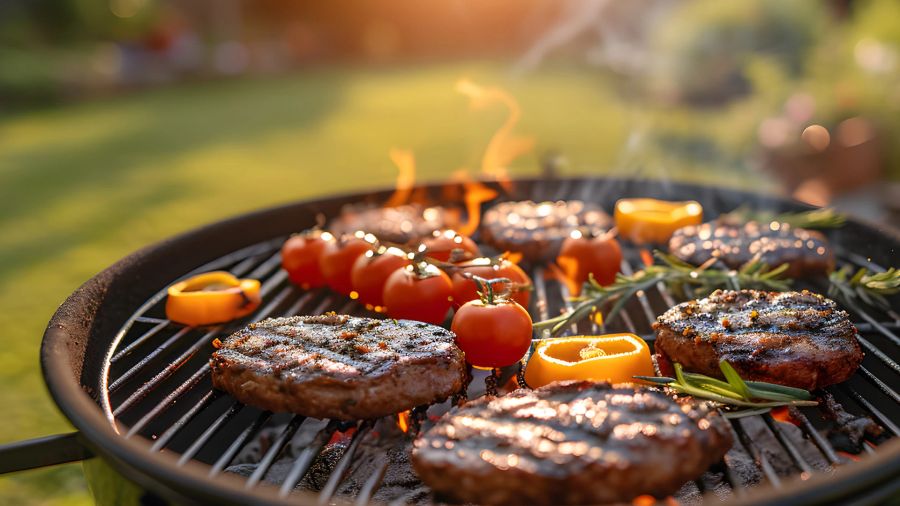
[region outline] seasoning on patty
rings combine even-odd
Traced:
[[[312,417],[352,420],[385,416],[444,399],[461,390],[466,378],[464,355],[454,343],[454,335],[444,328],[419,322],[400,320],[383,320],[329,314],[321,316],[309,316],[269,319],[251,325],[227,338],[213,354],[211,361],[213,385],[244,403],[277,412],[292,412]]]
[[[612,386],[607,383],[570,381],[557,382],[535,390],[521,389],[499,398],[484,397],[449,412],[433,427],[414,442],[413,463],[417,474],[440,496],[456,501],[483,504],[591,504],[629,501],[639,495],[646,494],[662,497],[677,491],[683,483],[699,476],[712,464],[720,460],[733,443],[726,420],[703,404],[680,403],[657,391],[624,384]]]
[[[846,381],[860,365],[863,355],[856,337],[857,333],[846,312],[839,309],[834,302],[820,295],[809,292],[724,291],[718,290],[706,298],[682,303],[670,309],[658,318],[654,326],[656,334],[655,350],[690,371],[722,378],[719,361],[725,359],[746,380],[762,381],[810,390]]]

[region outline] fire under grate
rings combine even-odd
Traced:
[[[148,300],[129,318],[116,337],[107,361],[100,404],[109,419],[125,437],[143,437],[152,441],[151,451],[177,454],[179,466],[191,460],[206,463],[210,478],[225,473],[244,477],[246,489],[267,485],[278,487],[281,496],[288,497],[294,490],[316,491],[320,505],[341,499],[363,505],[373,501],[391,504],[420,504],[440,501],[414,476],[408,456],[414,436],[451,407],[453,400],[377,420],[339,422],[266,412],[240,403],[211,387],[209,359],[214,341],[249,323],[271,317],[334,312],[375,316],[353,300],[324,289],[304,291],[292,285],[280,267],[279,249],[286,237],[279,237],[241,250],[199,267],[194,273],[223,268],[238,276],[261,279],[263,302],[258,311],[240,323],[209,328],[188,328],[164,319],[165,289]],[[760,415],[730,421],[736,443],[723,460],[675,494],[674,500],[688,504],[702,502],[704,494],[722,499],[744,496],[750,488],[761,484],[780,489],[783,481],[796,475],[807,478],[816,473],[827,473],[877,452],[879,444],[899,434],[900,394],[892,388],[900,374],[900,314],[852,306],[846,307],[857,326],[865,356],[862,366],[850,381],[826,389],[817,407]],[[658,314],[680,301],[662,285],[638,295],[614,321],[582,324],[566,333],[632,332],[653,344],[651,326]],[[534,296],[529,310],[535,320],[555,315],[568,304],[566,286],[545,276],[545,267],[535,266],[529,272],[534,282]],[[585,187],[565,180],[560,185],[532,185],[530,194],[516,197],[536,200],[589,199]],[[623,273],[637,271],[647,253],[623,242]],[[864,257],[847,251],[837,242],[839,263],[878,269]],[[466,395],[471,399],[484,394],[489,373],[476,371]],[[515,370],[500,376],[501,388],[515,386]],[[826,286],[808,286],[823,293]]]

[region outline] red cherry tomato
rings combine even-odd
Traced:
[[[451,305],[452,291],[452,284],[448,275],[433,265],[421,264],[415,266],[411,265],[397,270],[390,275],[385,283],[383,297],[386,312],[390,317],[398,319],[410,319],[435,324],[442,324]]]
[[[327,244],[334,241],[334,237],[330,233],[317,230],[312,230],[291,237],[286,241],[281,250],[282,266],[288,274],[290,280],[295,284],[305,289],[315,288],[325,285],[325,280],[319,264],[319,260]]]
[[[454,231],[448,230],[434,231],[432,237],[426,239],[422,242],[427,256],[436,260],[446,262],[450,260],[454,250],[461,250],[463,260],[481,255],[480,251],[476,243],[468,237],[461,235]]]
[[[382,311],[384,286],[387,279],[393,272],[410,264],[410,260],[405,252],[395,247],[382,247],[377,251],[371,250],[357,258],[352,268],[351,275],[353,290],[358,293],[360,301],[377,311]]]
[[[567,278],[576,282],[577,289],[573,296],[579,295],[584,282],[588,280],[590,273],[602,286],[614,283],[616,274],[621,270],[622,254],[618,241],[611,234],[603,234],[593,238],[584,236],[578,231],[563,241],[557,263],[563,271]]]
[[[478,258],[457,264],[459,268],[454,273],[452,277],[453,285],[453,305],[457,308],[469,301],[479,299],[476,282],[464,275],[466,273],[488,279],[495,278],[508,278],[513,284],[510,293],[510,298],[526,309],[529,305],[531,289],[531,279],[518,265],[506,259]]]
[[[467,362],[477,367],[491,368],[508,366],[520,360],[530,347],[532,334],[532,321],[527,311],[520,305],[514,301],[494,299],[491,293],[484,298],[467,302],[455,313],[450,329],[456,336],[456,343],[465,353]]]
[[[326,245],[320,258],[320,267],[325,281],[335,292],[347,295],[353,290],[351,275],[353,265],[358,258],[373,248],[372,243],[366,240],[360,235],[344,237]]]

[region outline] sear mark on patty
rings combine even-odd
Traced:
[[[482,219],[481,230],[483,241],[501,251],[513,251],[522,253],[525,258],[531,261],[548,260],[556,257],[564,239],[577,229],[585,228],[591,231],[604,231],[612,226],[612,221],[608,214],[596,205],[577,200],[551,202],[515,201],[499,203],[486,211]]]
[[[403,411],[418,405],[432,403],[450,396],[462,387],[465,376],[464,356],[454,343],[454,334],[440,327],[404,320],[381,320],[333,314],[270,319],[251,325],[227,338],[213,354],[211,361],[214,386],[227,392],[242,402],[273,411],[289,411],[309,416],[343,419],[371,418]]]
[[[722,378],[718,363],[722,359],[727,360],[744,379],[769,382],[810,390],[845,381],[856,371],[864,356],[856,337],[857,333],[846,312],[839,309],[832,300],[811,292],[722,291],[718,290],[706,298],[682,303],[670,309],[658,318],[654,326],[656,334],[655,349],[674,362],[681,363],[686,370]]]
[[[628,385],[571,381],[557,382],[535,390],[521,389],[503,397],[478,399],[448,413],[433,427],[415,441],[413,461],[416,472],[440,497],[481,504],[587,504],[628,501],[641,494],[651,494],[660,497],[673,493],[685,482],[702,474],[711,464],[720,460],[733,443],[726,420],[703,404],[676,401],[655,390]]]
[[[765,263],[774,268],[784,264],[789,264],[786,276],[796,278],[813,276],[829,272],[834,268],[835,261],[833,253],[824,235],[816,231],[793,227],[787,224],[778,222],[764,223],[753,221],[739,224],[721,219],[699,225],[687,226],[676,231],[669,243],[669,252],[687,263],[699,266],[713,258],[718,258],[725,266],[736,269],[758,256]]]
[[[374,234],[379,240],[403,244],[419,241],[431,236],[434,230],[443,229],[453,224],[447,221],[449,213],[441,207],[431,207],[427,208],[418,204],[408,204],[392,207],[374,207],[364,204],[344,206],[342,213],[330,223],[328,229],[337,236],[345,234],[351,234],[359,230]]]

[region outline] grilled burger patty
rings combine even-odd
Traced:
[[[349,205],[344,207],[341,214],[330,223],[328,229],[336,235],[351,234],[359,230],[371,233],[381,240],[401,244],[409,243],[427,238],[436,230],[445,228],[450,225],[446,219],[446,211],[439,207],[426,207],[416,204],[407,204],[394,207],[374,207],[363,205]]]
[[[718,220],[698,225],[684,227],[675,232],[669,243],[669,250],[671,254],[693,265],[701,265],[713,257],[717,258],[729,268],[738,268],[758,255],[763,262],[774,268],[783,264],[788,264],[787,276],[797,278],[827,273],[834,268],[834,256],[824,235],[818,232],[795,227],[779,222],[763,223],[752,221],[737,224],[727,220]]]
[[[501,251],[515,251],[523,254],[525,258],[532,261],[549,260],[556,257],[564,239],[575,230],[579,228],[586,228],[592,231],[602,231],[608,229],[612,223],[609,215],[595,205],[577,200],[562,200],[555,202],[535,202],[525,200],[517,202],[502,202],[487,210],[481,222],[481,234],[485,242]]]
[[[452,500],[483,504],[588,504],[628,501],[641,494],[651,494],[660,497],[673,493],[685,482],[702,474],[711,464],[720,460],[733,443],[726,421],[714,411],[698,404],[681,404],[659,392],[629,385],[569,381],[553,383],[535,390],[521,389],[499,398],[481,398],[449,412],[433,427],[415,441],[412,458],[416,472],[433,490]]]
[[[211,361],[213,385],[246,404],[277,412],[292,412],[312,417],[350,420],[379,417],[444,399],[462,389],[466,376],[464,354],[454,345],[454,335],[444,328],[419,322],[403,320],[383,320],[329,314],[321,316],[309,316],[269,319],[251,325],[227,338],[213,354]]]
[[[722,377],[718,362],[726,359],[744,379],[769,382],[811,390],[845,381],[856,371],[864,356],[856,337],[857,333],[846,312],[839,309],[832,300],[810,292],[720,291],[705,298],[679,304],[660,316],[654,326],[656,334],[655,349],[687,370],[718,377]]]

